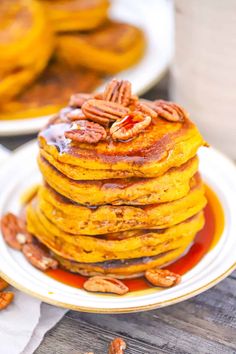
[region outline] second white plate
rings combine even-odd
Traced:
[[[138,1],[134,0],[113,0],[112,4],[111,13],[112,18],[130,23],[136,24],[144,30],[147,40],[147,49],[144,57],[137,65],[116,75],[117,79],[124,79],[129,80],[132,84],[134,94],[141,94],[148,90],[152,85],[160,80],[164,74],[169,64],[172,52],[172,6],[170,1],[162,0],[142,0]],[[48,116],[33,118],[15,120],[0,120],[0,136],[21,135],[29,134],[39,131],[46,123]],[[103,85],[97,89],[102,91]]]

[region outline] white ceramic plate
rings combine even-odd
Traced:
[[[132,293],[121,297],[110,295],[99,295],[86,292],[63,284],[47,276],[30,265],[20,252],[8,248],[0,234],[0,275],[15,287],[44,301],[55,305],[82,311],[102,313],[116,313],[146,310],[173,304],[196,295],[211,287],[227,276],[236,266],[236,217],[236,169],[232,162],[215,150],[203,148],[200,152],[200,169],[205,181],[217,194],[223,207],[225,215],[225,229],[219,242],[193,269],[183,276],[182,282],[175,287],[159,291],[154,288],[149,290]],[[0,200],[0,215],[8,211],[19,212],[19,197],[26,188],[41,179],[36,163],[37,146],[35,142],[31,142],[20,149],[2,166],[0,173],[0,183],[1,187]]]
[[[161,79],[169,64],[172,51],[172,27],[173,23],[172,18],[172,9],[171,2],[166,0],[142,0],[138,1],[134,0],[112,0],[111,16],[115,19],[135,24],[142,28],[146,35],[148,45],[145,56],[138,64],[131,68],[116,75],[120,79],[126,79],[132,82],[133,90],[134,94],[140,94],[147,90],[156,82]],[[17,135],[22,135],[36,132],[46,123],[48,116],[33,118],[17,120],[0,120],[0,136]],[[102,89],[104,85],[97,89]]]

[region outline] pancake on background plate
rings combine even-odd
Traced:
[[[67,63],[73,67],[80,66],[99,71],[106,74],[112,74],[127,68],[138,62],[143,55],[145,50],[145,38],[142,30],[130,24],[108,20],[104,24],[94,31],[65,33],[61,34],[57,36],[57,57],[62,61]]]
[[[91,92],[98,86],[101,81],[99,74],[93,71],[82,68],[70,69],[72,68],[54,61],[53,60],[36,81],[33,83],[15,98],[9,101],[0,104],[0,119],[11,119],[30,118],[40,116],[53,114],[63,107],[67,103],[70,93],[78,89],[85,92]]]
[[[54,31],[59,32],[74,31],[76,30],[81,31],[94,29],[107,19],[107,14],[109,6],[109,0],[44,0],[40,0],[51,20]]]
[[[35,0],[21,0],[15,1],[1,0],[0,5],[0,102],[5,102],[15,96],[34,80],[43,70],[46,66],[51,55],[54,49],[54,37],[46,17],[42,6]]]

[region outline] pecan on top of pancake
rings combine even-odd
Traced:
[[[65,136],[75,142],[95,144],[101,140],[105,140],[108,137],[115,141],[125,142],[134,138],[145,130],[157,117],[172,122],[183,122],[187,114],[182,107],[174,103],[161,100],[157,100],[153,102],[145,101],[139,101],[137,96],[132,95],[131,86],[130,81],[114,79],[107,84],[103,93],[97,94],[88,94],[80,93],[72,96],[69,103],[70,109],[67,115],[68,122],[74,122],[65,133]],[[81,119],[88,122],[82,123]]]

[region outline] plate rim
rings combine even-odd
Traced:
[[[7,276],[0,269],[0,276],[11,285],[17,289],[46,303],[59,307],[66,309],[71,310],[88,313],[105,314],[120,314],[148,311],[168,306],[173,305],[186,300],[190,298],[194,297],[211,288],[227,277],[229,275],[236,269],[236,261],[233,265],[222,274],[211,281],[205,285],[186,294],[175,298],[170,300],[159,301],[153,304],[132,307],[122,308],[108,308],[110,309],[102,308],[88,307],[69,304],[51,299],[47,298],[46,296],[40,295],[26,288],[18,283]]]

